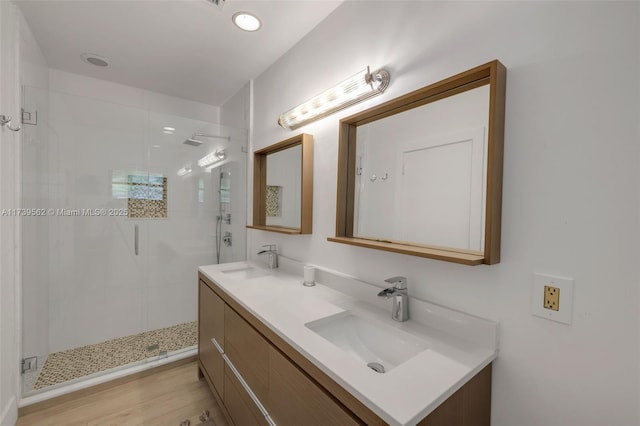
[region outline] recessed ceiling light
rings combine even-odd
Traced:
[[[109,62],[107,58],[95,54],[89,53],[84,53],[81,55],[81,59],[85,62],[95,66],[103,67],[107,67],[109,64]]]
[[[242,29],[242,30],[251,32],[259,30],[261,27],[261,21],[254,15],[247,12],[238,12],[233,15],[232,19],[235,25]]]

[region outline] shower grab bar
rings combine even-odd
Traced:
[[[134,252],[136,256],[139,255],[139,225],[135,224],[137,225],[134,225]]]

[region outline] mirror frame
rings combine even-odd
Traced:
[[[336,225],[335,237],[328,237],[329,241],[469,265],[488,264],[497,264],[500,260],[501,218],[503,161],[504,127],[506,83],[506,68],[497,60],[487,63],[409,93],[340,120],[339,129],[338,175]],[[397,241],[353,237],[356,158],[356,133],[359,126],[482,86],[490,84],[487,173],[485,224],[485,244],[483,252]]]
[[[303,133],[254,152],[253,206],[253,225],[247,225],[248,228],[287,234],[312,234],[313,194],[313,135]],[[266,198],[267,176],[267,156],[297,146],[301,146],[301,213],[300,228],[292,228],[270,225],[266,225]]]

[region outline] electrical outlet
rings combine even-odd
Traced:
[[[544,308],[559,311],[559,307],[560,289],[556,287],[545,285],[544,288],[544,299],[543,304]]]
[[[573,294],[574,280],[569,278],[554,276],[544,274],[534,273],[531,294],[531,310],[533,315],[570,325],[572,323],[573,305]]]

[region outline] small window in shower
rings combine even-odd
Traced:
[[[111,190],[113,199],[127,199],[128,218],[167,218],[167,178],[160,174],[150,174],[143,172],[130,172],[113,170]]]
[[[282,186],[266,185],[266,217],[278,217],[282,216],[281,205],[282,207]]]
[[[167,177],[157,174],[150,174],[148,175],[128,175],[129,190],[128,203],[128,213],[131,218],[167,218]]]

